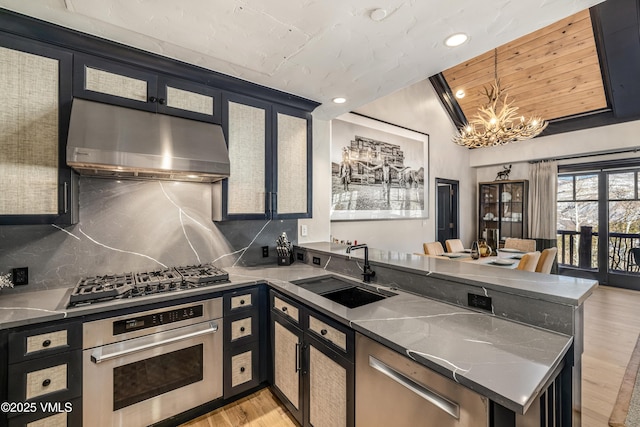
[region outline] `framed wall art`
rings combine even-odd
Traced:
[[[331,121],[331,170],[332,190],[330,219],[334,221],[361,220],[416,219],[428,217],[428,186],[429,178],[428,163],[429,135],[350,113],[341,116]]]

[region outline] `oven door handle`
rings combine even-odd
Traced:
[[[169,331],[161,332],[138,338],[118,343],[111,344],[95,348],[91,355],[91,361],[96,364],[163,345],[185,340],[200,336],[214,333],[218,331],[218,323],[213,321],[198,324],[175,329]]]

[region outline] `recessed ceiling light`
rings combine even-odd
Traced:
[[[445,39],[445,45],[449,47],[455,47],[459,46],[463,44],[468,40],[468,36],[466,34],[462,33],[458,33],[450,36]]]
[[[463,99],[466,94],[464,90],[462,89],[461,89],[457,91],[455,95],[457,97],[455,98]]]
[[[374,21],[382,21],[387,15],[387,11],[384,9],[378,8],[373,10],[370,14],[370,18]]]
[[[341,104],[346,102],[346,98],[342,97],[336,97],[335,99],[334,97],[332,101],[337,104]]]

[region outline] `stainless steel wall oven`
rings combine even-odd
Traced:
[[[83,327],[83,420],[85,426],[145,426],[162,420],[197,406],[222,397],[222,357],[223,353],[222,314],[222,298],[218,298],[165,308],[129,314],[85,323]]]

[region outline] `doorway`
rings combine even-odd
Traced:
[[[608,168],[603,167],[597,170],[559,172],[557,202],[559,265],[561,274],[595,279],[603,284],[640,290],[640,273],[639,260],[635,256],[635,248],[640,248],[640,193],[639,188],[640,168],[636,167],[625,168],[620,165],[613,165]]]
[[[445,247],[445,241],[449,239],[454,239],[459,238],[459,182],[455,180],[436,178],[436,239]]]

